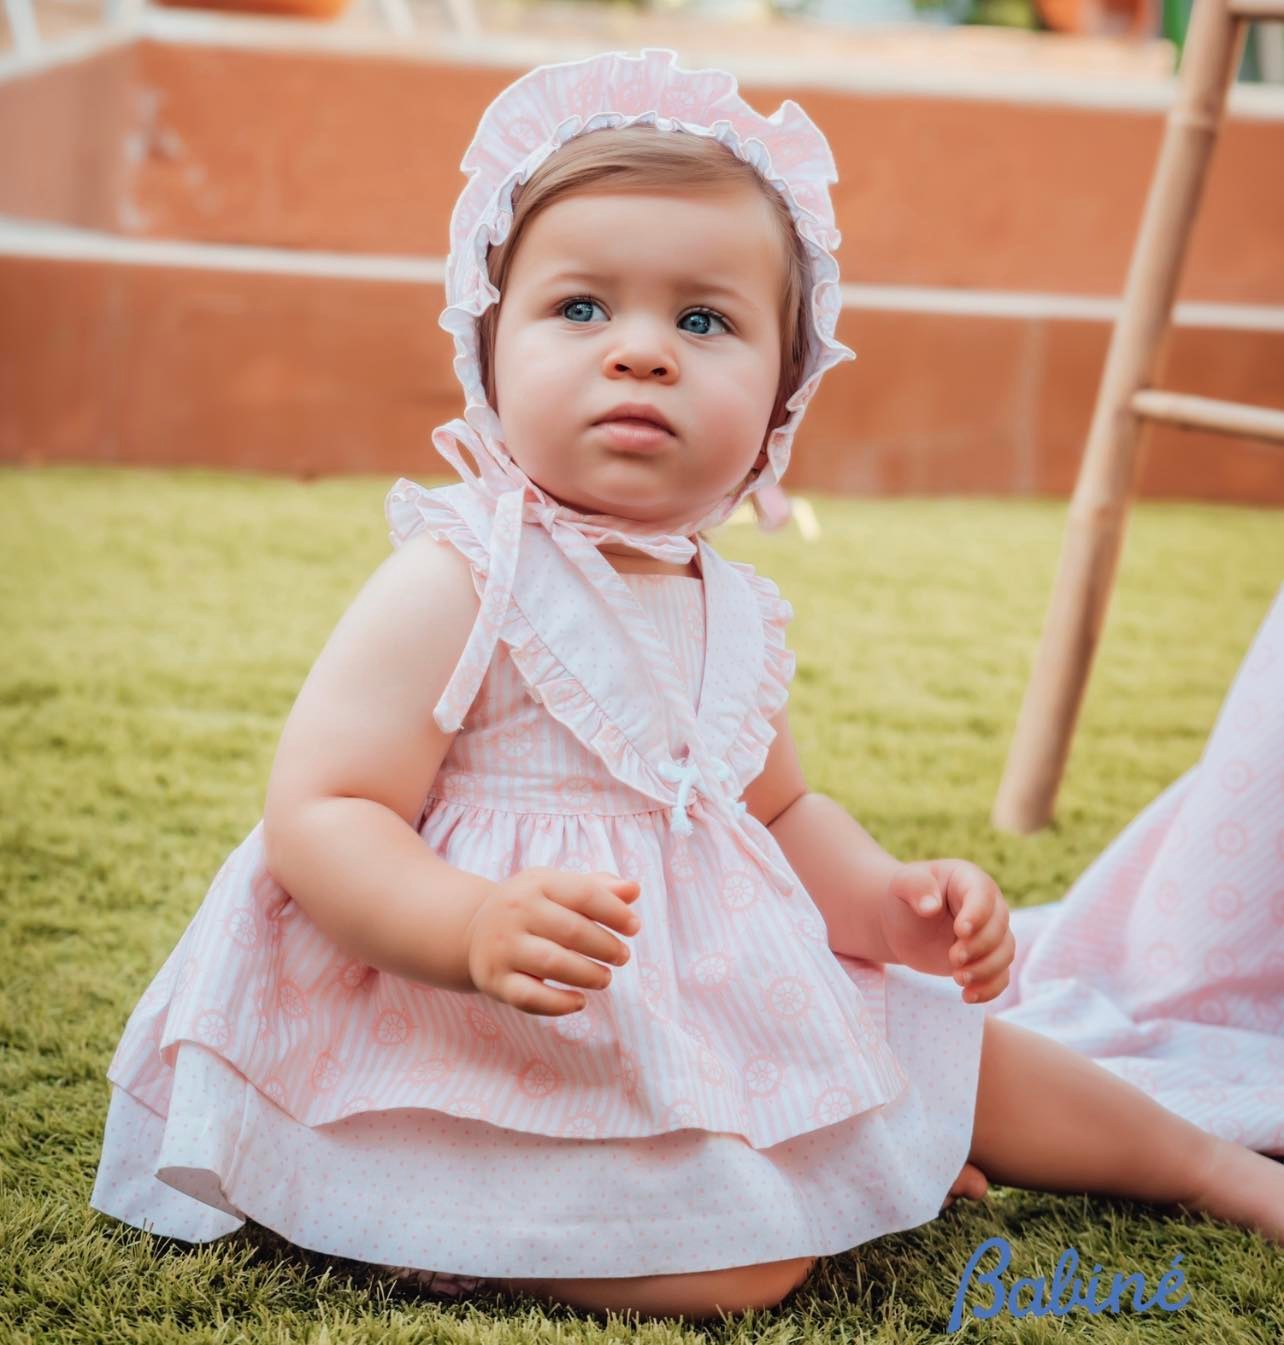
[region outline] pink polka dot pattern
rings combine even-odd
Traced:
[[[1284,1153],[1284,941],[1284,894],[1279,867],[1284,857],[1284,773],[1284,590],[1277,596],[1232,684],[1200,761],[1137,816],[1059,901],[1012,914],[1018,951],[1009,986],[988,1012],[1039,1031],[1095,1059],[1169,1108],[1212,1132],[1268,1153]]]
[[[701,578],[623,574],[620,585],[672,669],[659,706],[620,630],[587,630],[574,619],[581,580],[533,542],[523,553],[509,610],[488,609],[437,710],[462,725],[418,813],[422,843],[460,869],[499,881],[523,866],[622,874],[641,883],[630,957],[576,1014],[545,1016],[383,972],[334,944],[266,870],[261,821],[226,860],[179,944],[135,1008],[108,1072],[113,1091],[94,1207],[194,1242],[222,1235],[249,1216],[307,1247],[384,1265],[467,1276],[657,1274],[833,1252],[934,1218],[969,1149],[984,1015],[948,980],[834,955],[821,917],[765,826],[731,807],[763,767],[795,667],[783,634],[793,611],[771,581],[701,545]],[[425,523],[462,549],[483,581],[490,560],[451,488],[425,496]],[[707,758],[683,796],[658,768]],[[684,796],[691,835],[673,830]]]

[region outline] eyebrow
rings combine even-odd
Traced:
[[[745,297],[743,289],[727,284],[691,276],[680,276],[673,280],[674,289],[688,289],[735,299],[751,307],[751,301]],[[615,276],[573,270],[557,272],[540,282],[546,286],[562,283],[584,283],[596,285],[611,281]]]

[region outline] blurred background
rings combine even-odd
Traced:
[[[684,64],[731,68],[750,102],[765,112],[792,96],[830,137],[841,177],[834,191],[845,289],[839,335],[859,356],[827,376],[801,430],[786,486],[854,494],[1066,495],[1072,486],[1189,19],[1188,0],[244,0],[159,5],[134,0],[4,0],[7,26],[0,31],[0,461],[208,465],[297,475],[440,471],[428,431],[463,410],[448,336],[437,327],[450,210],[463,181],[458,164],[484,106],[523,69],[611,48],[673,47]],[[1284,405],[1284,24],[1251,24],[1185,267],[1160,385],[1251,405]],[[1141,495],[1284,505],[1284,471],[1276,447],[1162,426],[1146,433]]]

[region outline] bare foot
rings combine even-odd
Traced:
[[[983,1199],[988,1190],[988,1182],[984,1174],[976,1166],[966,1161],[963,1167],[951,1188],[950,1192],[941,1208],[943,1210],[951,1205],[956,1197],[962,1196],[976,1200]]]
[[[1284,1164],[1237,1143],[1211,1136],[1212,1143],[1203,1174],[1193,1197],[1180,1203],[1192,1209],[1205,1212],[1215,1218],[1254,1229],[1270,1239],[1284,1245]]]

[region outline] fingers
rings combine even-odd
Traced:
[[[1010,930],[1006,930],[998,946],[984,956],[966,963],[955,972],[955,978],[964,988],[963,999],[968,1002],[976,1002],[991,999],[1005,988],[1009,980],[1009,969],[1015,952],[1015,940]]]
[[[561,1016],[582,1010],[587,1000],[581,992],[547,986],[537,978],[515,971],[500,975],[495,988],[495,997],[517,1009],[534,1015]]]
[[[901,901],[918,914],[926,916],[937,914],[941,909],[940,886],[928,862],[920,861],[903,864],[894,872],[889,882],[888,889],[893,898]]]
[[[640,929],[640,919],[630,907],[640,893],[640,883],[607,873],[578,874],[560,870],[541,870],[534,876],[545,899],[531,912],[526,929],[516,940],[511,951],[510,991],[517,997],[508,1001],[531,1012],[564,1013],[581,1010],[588,1000],[581,992],[543,985],[546,978],[589,989],[605,989],[611,982],[611,971],[601,963],[624,965],[631,955],[627,944],[602,926],[606,923],[629,937]]]
[[[1001,944],[1009,929],[1009,913],[1005,904],[1000,903],[994,910],[989,918],[976,934],[958,938],[950,950],[950,960],[957,967],[962,967],[988,955]]]
[[[956,914],[953,924],[955,934],[962,939],[981,930],[997,908],[1004,906],[998,887],[990,876],[971,862],[961,861],[952,866],[948,877],[949,893],[957,899]]]
[[[560,941],[528,933],[518,937],[512,950],[512,965],[514,970],[542,980],[555,980],[571,986],[578,986],[594,990],[605,989],[610,983],[612,974],[609,967],[566,946]],[[625,957],[618,959],[613,955],[604,961],[626,962],[628,949],[623,949]]]

